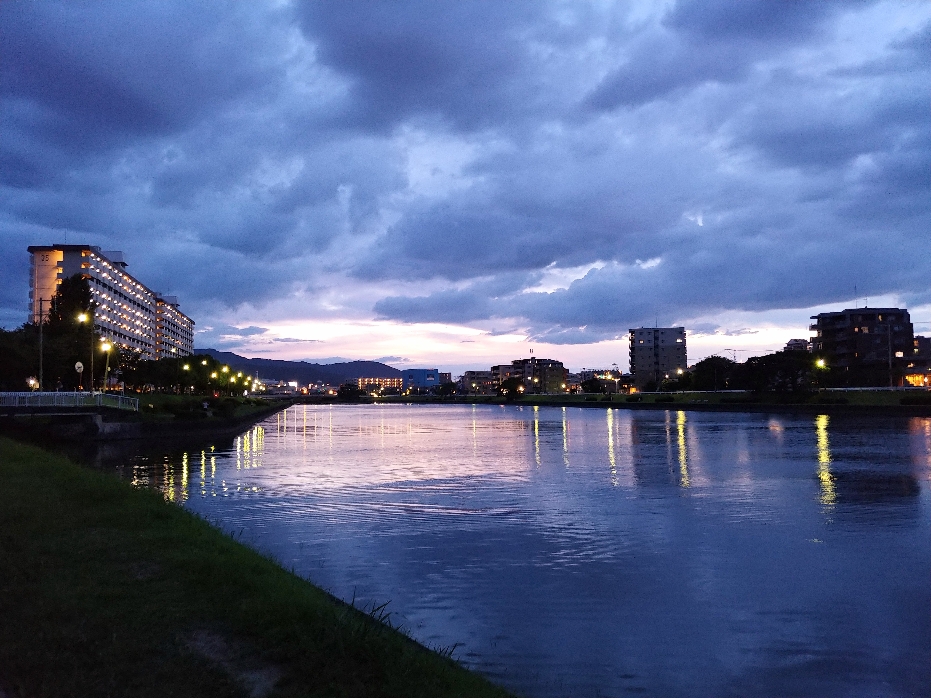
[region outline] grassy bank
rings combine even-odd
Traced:
[[[272,400],[236,396],[212,397],[150,393],[138,395],[140,406],[139,418],[147,422],[172,422],[176,423],[205,422],[244,418],[265,413],[272,407],[281,407],[291,403],[290,399]]]
[[[137,490],[111,476],[86,469],[37,448],[0,437],[0,696],[503,696],[507,695],[445,657],[427,650],[361,612],[351,608],[238,543],[181,508],[168,504],[155,491]]]

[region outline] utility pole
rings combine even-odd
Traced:
[[[892,352],[891,329],[892,329],[890,321],[887,325],[888,349],[889,382],[889,388],[895,387],[893,385]]]
[[[43,346],[43,314],[43,304],[44,300],[40,296],[39,301],[39,315],[38,319],[39,325],[39,392],[43,392],[43,357],[44,353]]]

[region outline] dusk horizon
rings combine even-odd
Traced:
[[[221,7],[182,3],[4,3],[0,8],[0,249],[4,282],[0,291],[0,327],[13,330],[27,319],[30,245],[72,244],[124,251],[129,273],[160,293],[174,295],[195,325],[194,345],[254,357],[317,362],[375,360],[401,367],[430,366],[457,373],[534,355],[560,360],[569,368],[627,366],[629,328],[685,326],[690,364],[714,354],[744,358],[781,350],[789,339],[810,337],[811,315],[864,306],[908,308],[917,335],[931,333],[931,267],[925,248],[931,226],[929,108],[931,9],[926,2],[712,2],[559,3],[341,3],[263,2]]]

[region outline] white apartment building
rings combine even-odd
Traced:
[[[630,371],[634,376],[635,387],[641,389],[650,382],[658,383],[668,376],[673,378],[680,370],[684,371],[687,367],[686,335],[684,327],[671,327],[669,328],[634,328],[629,330],[630,348]]]
[[[48,312],[50,302],[62,280],[78,274],[87,279],[96,307],[93,321],[95,330],[118,345],[140,352],[142,358],[149,359],[189,355],[193,353],[193,339],[194,321],[179,310],[178,298],[153,292],[126,271],[127,264],[121,251],[103,251],[96,246],[55,244],[50,246],[31,246],[27,248],[31,255],[30,278],[30,322],[35,323]]]

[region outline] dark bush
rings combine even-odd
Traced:
[[[900,404],[905,405],[931,405],[931,393],[926,393],[924,394],[910,395],[900,398]]]
[[[218,402],[216,409],[218,415],[224,418],[229,418],[233,417],[239,404],[238,401],[232,398],[226,398]]]
[[[642,400],[642,396],[638,394],[639,395],[631,395],[627,397],[626,397],[625,401],[627,402],[634,403],[641,402]]]

